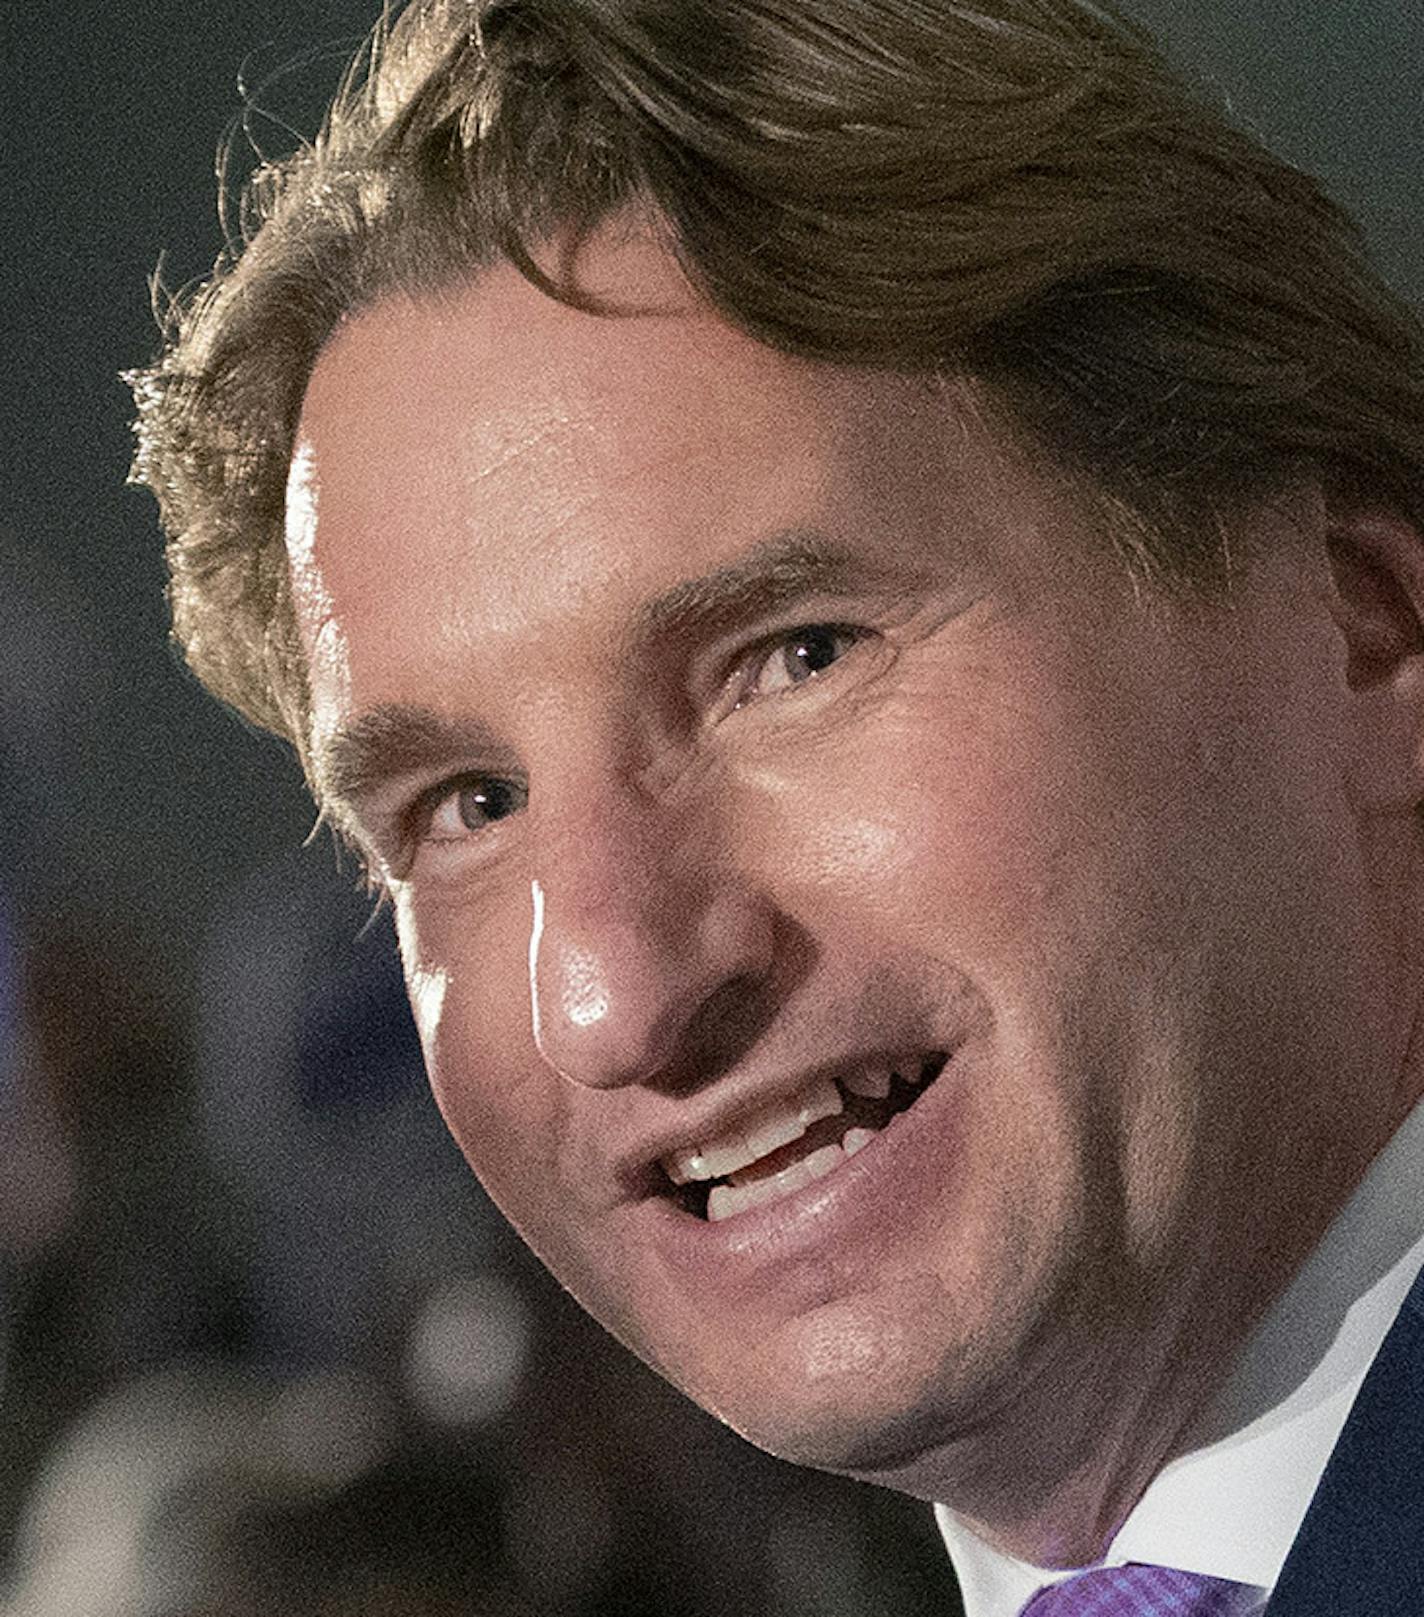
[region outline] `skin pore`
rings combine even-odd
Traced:
[[[1338,557],[1391,567],[1391,541],[1330,547],[1327,510],[1311,491],[1242,519],[1242,553],[1259,556],[1225,599],[1173,605],[1136,592],[1052,473],[994,437],[965,387],[816,365],[764,349],[701,306],[654,247],[591,246],[590,273],[655,301],[657,312],[604,320],[554,304],[508,268],[428,302],[383,301],[344,325],[317,362],[293,454],[287,547],[311,677],[313,767],[319,790],[390,890],[435,1094],[469,1161],[525,1238],[589,1310],[690,1395],[773,1452],[950,1502],[1000,1546],[1042,1565],[1093,1557],[1420,1090],[1408,1043],[1420,992],[1416,923],[1417,691],[1390,663],[1360,679],[1353,649],[1379,636],[1383,610]],[[932,1058],[942,1067],[913,1105],[847,1163],[783,1200],[713,1223],[678,1200],[660,1162],[830,1074]]]

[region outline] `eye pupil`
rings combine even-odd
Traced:
[[[799,633],[792,646],[793,668],[808,674],[820,672],[834,663],[839,653],[837,635],[830,628],[814,628]]]
[[[518,791],[512,783],[496,780],[473,783],[458,792],[457,805],[460,819],[467,828],[473,830],[515,812],[520,805]]]

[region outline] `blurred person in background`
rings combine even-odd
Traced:
[[[20,1304],[22,1276],[64,1229],[72,1210],[74,1188],[68,1151],[32,1033],[23,1016],[24,978],[20,936],[8,905],[0,898],[0,1205],[0,1399],[4,1396],[9,1346]]]
[[[128,1190],[142,1170],[142,1154],[128,1149],[116,1121],[130,1106],[141,1106],[171,1081],[171,1070],[153,1035],[145,972],[97,916],[96,871],[116,848],[110,756],[115,668],[104,634],[86,622],[82,599],[60,567],[0,533],[0,1405],[5,1421],[0,1483],[0,1549],[33,1467],[74,1409],[99,1386],[118,1352],[126,1321],[157,1350],[183,1330],[139,1277],[163,1269],[168,1244],[135,1227]]]
[[[318,801],[391,901],[427,1067],[446,1122],[497,1204],[583,1306],[693,1398],[773,1453],[936,1501],[970,1615],[1417,1613],[1423,1600],[1424,1056],[1415,1039],[1424,995],[1424,355],[1417,320],[1379,285],[1342,213],[1173,78],[1147,40],[1103,6],[1057,0],[981,4],[428,0],[382,31],[315,143],[256,176],[244,244],[178,315],[166,354],[139,378],[140,460],[167,523],[178,635],[211,689],[296,746]]]

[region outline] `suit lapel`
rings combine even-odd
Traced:
[[[1424,1275],[1419,1275],[1367,1376],[1327,1466],[1266,1611],[1266,1617],[1424,1617]]]

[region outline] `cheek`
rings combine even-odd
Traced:
[[[530,909],[515,895],[489,903],[431,906],[417,917],[412,906],[397,904],[398,934],[434,1098],[456,1143],[489,1196],[540,1260],[611,1330],[636,1338],[624,1262],[609,1262],[609,1254],[627,1250],[621,1231],[609,1226],[601,1147],[600,1096],[560,1077],[544,1063],[533,1040],[528,978]]]
[[[532,1041],[527,974],[528,912],[516,905],[480,905],[476,914],[458,905],[433,907],[418,914],[414,905],[398,895],[395,911],[404,969],[434,1097],[454,1138],[494,1200],[514,1218],[520,1185],[550,1182],[568,1127],[562,1087],[542,1064]]]
[[[1007,697],[948,702],[940,695],[903,688],[840,731],[785,745],[747,770],[727,797],[740,808],[729,835],[764,874],[764,883],[818,934],[839,918],[865,926],[899,949],[942,952],[964,965],[1011,956],[1018,960],[1060,928],[1077,930],[1082,920],[1058,917],[1081,906],[1085,893],[1098,885],[1106,802],[1092,739],[1074,733],[1059,715],[1029,711]]]

